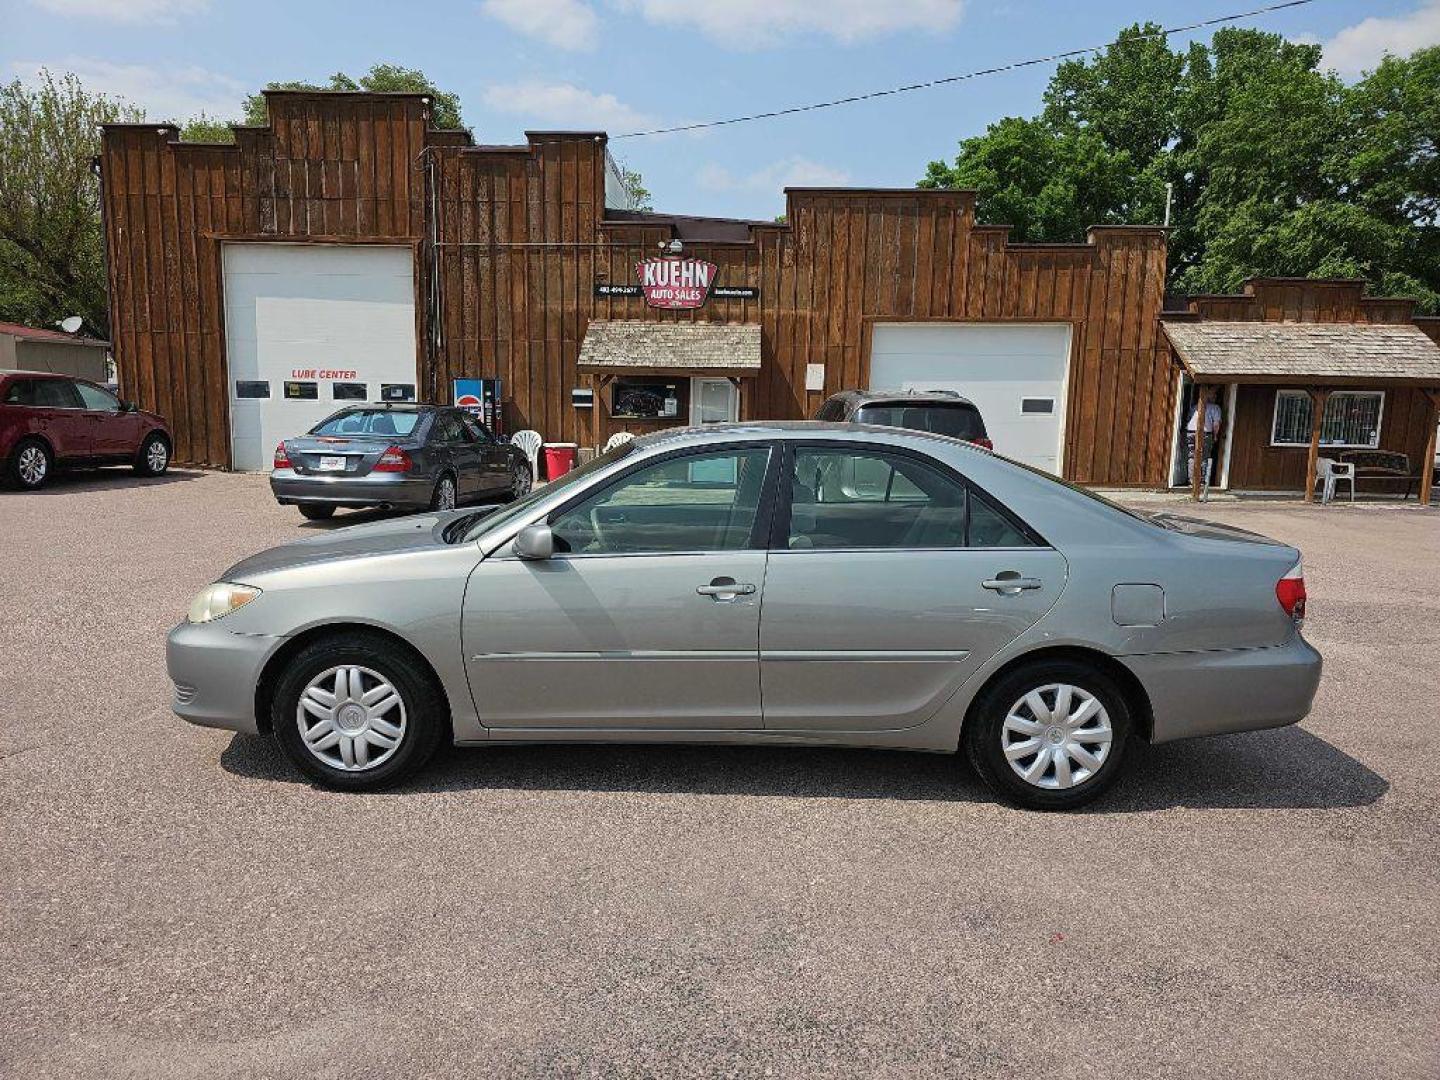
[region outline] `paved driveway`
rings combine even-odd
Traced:
[[[117,475],[64,481],[43,494],[0,497],[0,1075],[21,1077],[462,1076],[1436,1076],[1440,997],[1440,709],[1440,516],[1418,510],[1211,504],[1199,513],[1278,536],[1304,549],[1311,592],[1310,634],[1328,660],[1315,713],[1300,727],[1141,751],[1112,797],[1090,814],[1045,817],[998,807],[953,757],[845,751],[555,747],[452,752],[416,785],[378,796],[333,795],[303,784],[268,741],[189,727],[168,714],[162,638],[196,589],[241,555],[316,527],[271,504],[258,477],[177,472],[157,483]]]

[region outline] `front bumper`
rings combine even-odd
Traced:
[[[221,728],[254,734],[259,732],[255,710],[255,690],[265,663],[284,638],[234,633],[224,628],[222,619],[200,625],[182,621],[167,637],[166,658],[169,676],[174,686],[173,711],[185,720],[201,726]]]
[[[273,495],[281,505],[312,503],[357,508],[370,506],[424,508],[429,507],[433,494],[434,484],[432,480],[393,473],[372,473],[359,478],[342,474],[324,475],[297,474],[292,468],[272,472],[269,479]]]
[[[1298,632],[1286,645],[1266,648],[1142,655],[1119,658],[1139,679],[1149,696],[1154,720],[1152,742],[1160,743],[1189,737],[1267,729],[1297,723],[1309,713],[1321,677],[1322,657]]]

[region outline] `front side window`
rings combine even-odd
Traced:
[[[1377,448],[1379,443],[1384,394],[1379,391],[1335,391],[1327,399],[1321,423],[1320,445],[1328,447]],[[1308,446],[1311,440],[1313,413],[1312,399],[1305,391],[1281,390],[1277,392],[1272,431],[1272,446]]]
[[[484,425],[473,416],[468,414],[462,414],[460,419],[469,441],[486,444],[494,441],[488,430]]]
[[[643,467],[551,518],[556,550],[577,554],[625,554],[697,552],[739,550],[750,546],[759,509],[770,450],[764,446],[669,458]]]
[[[879,451],[830,448],[800,448],[795,453],[787,546],[792,550],[963,548],[968,547],[1030,546],[1032,542],[1018,525],[961,481],[912,457]]]
[[[416,427],[420,414],[413,411],[378,409],[348,410],[329,418],[311,430],[310,434],[320,436],[382,436],[409,435]]]
[[[92,411],[100,411],[117,412],[121,409],[118,399],[111,394],[97,387],[84,383],[76,382],[75,388],[79,394],[85,408]]]

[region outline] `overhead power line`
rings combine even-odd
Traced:
[[[742,116],[625,133],[611,136],[611,140],[687,132],[781,117],[825,109],[942,86],[1099,52],[1121,43],[1118,39],[1102,45],[1071,49],[1046,56],[1010,62],[1005,64],[917,83],[863,93],[832,100],[795,106]],[[1167,38],[1172,35],[1256,17],[1282,10],[1306,6],[1316,0],[1287,0],[1259,8],[1141,34],[1127,39]]]

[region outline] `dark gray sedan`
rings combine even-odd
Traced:
[[[264,552],[233,566],[201,594],[168,641],[176,713],[197,724],[274,734],[296,765],[321,783],[355,790],[393,783],[422,764],[441,742],[676,742],[867,746],[964,753],[1002,797],[1038,809],[1068,809],[1093,799],[1117,777],[1128,744],[1291,725],[1309,711],[1322,663],[1300,632],[1306,593],[1297,550],[1248,532],[1167,515],[1138,515],[960,440],[894,428],[794,423],[716,426],[650,435],[615,448],[511,506],[360,525]]]
[[[475,417],[459,408],[425,405],[362,405],[339,410],[299,438],[286,440],[277,446],[270,481],[273,494],[281,505],[296,505],[307,519],[329,518],[337,507],[448,510],[472,500],[502,496],[520,498],[530,491],[532,473],[522,450],[497,438]]]

